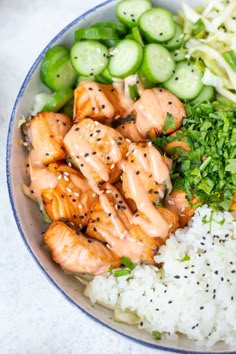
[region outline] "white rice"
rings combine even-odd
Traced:
[[[159,271],[156,267],[144,265],[136,267],[129,276],[115,277],[109,274],[95,277],[86,288],[85,293],[91,299],[92,303],[98,302],[109,308],[118,310],[123,312],[136,314],[139,319],[139,327],[151,332],[157,330],[162,333],[162,338],[177,339],[180,332],[189,338],[211,346],[221,340],[232,345],[236,345],[236,225],[231,214],[226,212],[213,212],[206,205],[196,210],[195,215],[186,228],[177,230],[160,249],[160,255],[155,257],[156,261],[163,264],[163,270]],[[184,256],[191,258],[183,261]],[[212,222],[209,221],[212,215]]]

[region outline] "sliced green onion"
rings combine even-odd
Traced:
[[[185,256],[181,259],[176,259],[180,262],[185,262],[190,260],[190,256],[187,255]]]
[[[132,272],[131,271],[130,269],[120,269],[122,270],[117,270],[113,272],[114,277],[119,277],[128,275]]]
[[[205,33],[205,25],[203,21],[201,20],[203,19],[198,19],[198,21],[194,23],[193,34],[194,36],[198,38],[202,38]]]
[[[155,330],[153,331],[152,332],[152,336],[157,340],[161,340],[162,335],[161,332],[160,332],[156,330]]]
[[[201,165],[199,169],[200,169],[200,171],[206,170],[204,169],[208,166],[212,159],[210,155]]]
[[[116,30],[121,37],[123,37],[127,32],[127,28],[124,24],[116,22],[97,22],[91,27],[101,27],[110,28]]]
[[[229,50],[231,51],[224,52],[223,55],[224,58],[226,62],[230,65],[232,69],[236,72],[236,56],[233,50]]]
[[[121,261],[123,265],[131,270],[133,270],[136,266],[137,264],[131,261],[130,258],[129,258],[125,256],[123,256],[122,258],[121,256]]]

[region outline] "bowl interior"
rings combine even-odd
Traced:
[[[90,301],[82,295],[83,288],[74,277],[63,273],[60,268],[51,259],[45,247],[43,246],[41,233],[46,229],[47,225],[42,221],[42,217],[36,204],[24,196],[21,190],[21,183],[26,182],[25,169],[25,153],[22,147],[18,143],[21,138],[21,133],[17,126],[19,118],[24,115],[27,116],[30,112],[32,103],[36,94],[46,90],[40,82],[39,73],[40,63],[47,49],[56,44],[60,44],[68,46],[72,44],[74,37],[74,30],[79,27],[88,26],[97,21],[109,21],[115,19],[114,10],[117,0],[110,0],[83,15],[75,20],[60,32],[47,46],[37,59],[30,70],[20,90],[13,110],[9,128],[7,152],[7,178],[11,204],[16,222],[22,237],[27,247],[42,269],[49,278],[68,299],[85,312],[102,323],[116,331],[140,342],[164,350],[171,350],[177,352],[209,352],[214,353],[234,351],[223,343],[217,345],[210,350],[203,346],[197,345],[183,337],[177,342],[163,340],[158,342],[151,338],[149,334],[134,327],[124,324],[116,323],[112,320],[110,311],[98,305],[92,307]],[[160,0],[152,2],[159,6],[165,6],[175,11],[180,8],[180,1],[172,1],[167,4],[165,0]],[[195,5],[202,3],[202,1],[193,1],[189,0],[188,4]]]

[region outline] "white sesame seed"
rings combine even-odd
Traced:
[[[64,179],[65,181],[69,181],[69,178],[68,177],[64,175]]]
[[[61,173],[58,177],[58,181],[59,180],[62,178],[62,174]]]
[[[67,172],[64,172],[65,177],[66,176],[67,176],[71,175]]]
[[[81,209],[82,209],[82,205],[80,204],[78,204],[78,208]]]
[[[94,193],[93,192],[92,197],[96,197],[96,193]]]
[[[108,194],[111,194],[112,192],[112,190],[106,190],[107,195]]]
[[[72,193],[72,190],[71,189],[67,187],[66,190],[70,193]]]
[[[126,141],[129,143],[131,143],[131,140],[127,138],[126,137]]]
[[[110,169],[114,169],[115,165],[113,163],[110,168]]]
[[[74,195],[77,197],[79,197],[80,193],[74,192]]]

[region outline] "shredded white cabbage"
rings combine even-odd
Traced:
[[[227,51],[233,50],[236,56],[236,0],[212,0],[201,10],[197,9],[195,10],[185,3],[183,3],[183,15],[184,25],[191,23],[193,29],[196,22],[201,19],[204,24],[206,32],[202,38],[195,38],[192,34],[186,44],[190,56],[203,60],[207,68],[203,77],[203,83],[207,85],[211,85],[215,87],[218,93],[232,102],[236,102],[236,73],[232,67],[227,63],[222,54]]]

